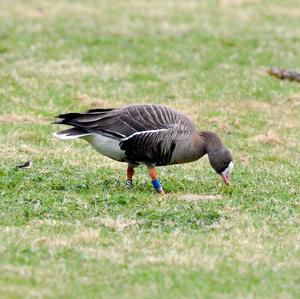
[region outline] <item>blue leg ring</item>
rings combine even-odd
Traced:
[[[159,180],[158,179],[154,179],[153,181],[152,179],[152,183],[154,187],[157,192],[161,192],[163,189],[161,185]]]

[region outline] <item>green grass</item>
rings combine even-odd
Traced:
[[[4,1],[0,3],[0,207],[0,298],[298,298],[300,281],[299,269],[300,141],[300,84],[270,78],[265,71],[266,67],[275,65],[300,70],[299,25],[300,7],[297,0],[249,1],[236,0],[210,1]],[[183,112],[192,118],[199,128],[216,131],[233,152],[235,163],[232,185],[226,188],[211,169],[206,157],[195,163],[158,169],[160,178],[169,195],[161,199],[155,194],[145,169],[137,168],[134,189],[126,190],[124,181],[126,166],[99,155],[84,141],[63,142],[52,138],[51,133],[59,128],[49,124],[57,113],[84,110],[95,107],[115,107],[129,103],[163,103]],[[16,170],[15,165],[28,159],[33,160],[34,168]]]

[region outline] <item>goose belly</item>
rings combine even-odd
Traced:
[[[126,160],[125,151],[121,150],[119,145],[120,141],[117,139],[112,138],[98,134],[92,134],[87,136],[81,137],[90,143],[96,150],[98,152],[103,155],[118,161],[124,161]]]

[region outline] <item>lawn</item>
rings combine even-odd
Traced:
[[[299,223],[300,189],[300,83],[277,80],[266,73],[266,67],[277,66],[300,70],[300,5],[298,0],[148,1],[75,1],[1,0],[0,5],[0,283],[0,298],[238,298],[300,298],[300,245]],[[218,133],[233,153],[235,165],[231,186],[226,187],[210,167],[207,157],[189,164],[158,168],[161,181],[168,195],[161,198],[155,194],[145,168],[137,168],[134,188],[128,191],[125,186],[126,165],[101,156],[83,140],[63,141],[53,138],[51,133],[62,127],[50,124],[58,113],[119,106],[131,103],[162,103],[183,112],[196,122],[197,127]],[[33,168],[15,169],[16,165],[29,159],[33,160]]]

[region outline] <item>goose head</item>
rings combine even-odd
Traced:
[[[233,160],[231,152],[229,150],[223,143],[218,135],[212,132],[208,131],[199,131],[200,140],[202,140],[202,143],[200,143],[200,147],[204,148],[208,156],[210,163],[212,167],[218,174],[222,176],[225,184],[229,185],[231,173],[233,169]]]
[[[208,155],[209,161],[212,167],[218,174],[222,176],[223,179],[225,184],[228,185],[230,182],[230,178],[232,170],[234,165],[231,153],[224,145],[222,145],[214,148],[208,152]]]

